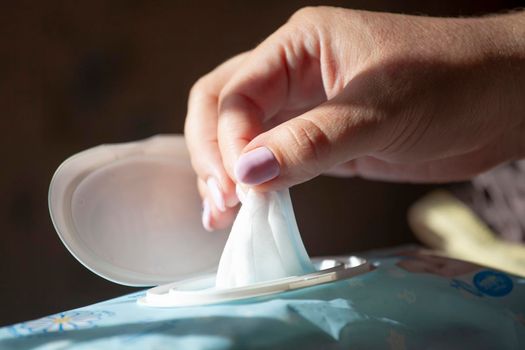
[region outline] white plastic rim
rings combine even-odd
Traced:
[[[208,274],[195,278],[159,286],[148,290],[145,296],[138,299],[137,304],[150,307],[182,307],[222,303],[284,292],[345,279],[370,271],[371,266],[366,259],[354,256],[332,259],[324,259],[320,258],[312,260],[318,271],[310,274],[257,283],[247,286],[223,289],[214,288],[215,274]]]

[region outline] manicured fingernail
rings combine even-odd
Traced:
[[[258,185],[268,181],[278,176],[280,172],[280,167],[278,162],[273,153],[266,147],[259,147],[240,156],[235,167],[235,176],[239,182],[249,185]]]
[[[245,194],[244,190],[242,188],[239,184],[237,184],[235,190],[236,188],[236,193],[237,197],[241,203],[243,203],[246,195]]]
[[[215,205],[220,211],[225,212],[226,208],[224,198],[222,192],[216,179],[212,177],[211,177],[207,179],[207,184],[209,192],[213,200]]]
[[[227,202],[227,206],[231,208],[232,208],[238,205],[236,204],[239,204],[240,200],[237,193],[236,192],[236,196],[231,199],[231,200]]]
[[[202,220],[202,224],[205,229],[210,232],[214,230],[211,227],[211,208],[207,198],[203,202]]]

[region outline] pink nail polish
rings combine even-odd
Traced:
[[[215,178],[211,177],[207,179],[207,186],[210,194],[213,200],[215,205],[221,212],[225,212],[226,208],[225,204],[224,197],[221,190],[220,189],[218,182]]]
[[[272,152],[266,147],[259,147],[240,156],[235,167],[235,176],[239,182],[249,185],[258,185],[268,181],[278,176],[280,172],[280,165]]]
[[[211,227],[211,208],[207,198],[203,202],[202,222],[203,227],[210,232],[214,230]]]

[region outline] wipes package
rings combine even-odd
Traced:
[[[66,311],[0,329],[0,349],[77,350],[103,349],[108,350],[178,349],[213,350],[240,349],[381,349],[389,350],[432,349],[493,349],[502,350],[525,349],[525,280],[517,276],[460,261],[406,251],[401,255],[379,252],[365,254],[376,269],[351,278],[307,288],[223,304],[161,309],[143,307],[137,304],[137,299],[145,296],[143,291],[74,310]]]
[[[216,280],[216,288],[228,288],[244,286],[255,283],[292,276],[297,276],[313,272],[314,268],[303,245],[296,222],[288,189],[286,190],[263,193],[248,190],[234,224],[220,260]]]

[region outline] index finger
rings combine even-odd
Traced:
[[[246,52],[230,59],[202,78],[195,84],[191,91],[188,103],[188,110],[185,125],[185,137],[192,164],[197,176],[205,182],[212,178],[218,183],[219,189],[224,196],[225,205],[232,206],[238,202],[235,193],[235,186],[225,170],[218,144],[217,135],[218,113],[218,97],[221,90],[233,73],[235,69],[245,57]]]
[[[225,168],[231,178],[235,179],[234,166],[239,156],[245,147],[251,140],[264,131],[264,123],[279,111],[285,104],[288,93],[288,78],[286,60],[286,48],[281,40],[279,30],[250,53],[238,68],[219,96],[218,141]]]

